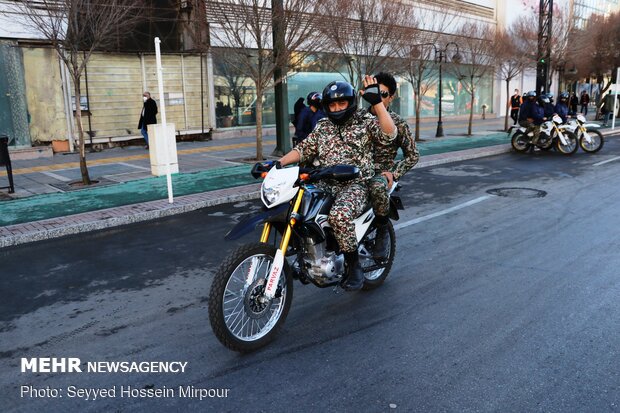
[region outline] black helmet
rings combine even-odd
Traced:
[[[559,95],[559,99],[567,99],[569,98],[569,94],[568,92],[564,92]]]
[[[313,106],[317,108],[317,109],[321,107],[322,96],[320,93],[316,92],[311,92],[307,97],[307,103],[309,106]]]
[[[348,121],[357,110],[357,104],[356,93],[353,87],[348,82],[342,81],[333,81],[327,85],[323,91],[322,98],[323,96],[322,103],[323,109],[327,117],[336,125],[342,125]],[[346,101],[349,103],[346,109],[338,112],[329,112],[329,104],[336,101]]]
[[[537,96],[537,92],[535,91],[529,91],[524,95],[527,97],[535,97]]]

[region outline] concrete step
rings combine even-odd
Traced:
[[[36,146],[38,147],[24,148],[9,148],[9,153],[11,161],[22,160],[28,160],[42,158],[53,158],[53,151],[51,146]]]

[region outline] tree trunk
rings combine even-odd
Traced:
[[[82,123],[80,99],[81,94],[80,87],[80,76],[72,73],[75,95],[76,106],[75,111],[75,119],[78,132],[79,157],[80,169],[83,185],[91,185],[91,182],[88,171],[85,156],[85,147],[84,132]]]
[[[470,136],[472,135],[472,128],[473,120],[474,106],[475,94],[475,90],[472,86],[471,95],[471,101],[470,99],[471,104],[469,117],[468,130],[467,135]],[[472,85],[473,83],[473,78],[472,80]]]
[[[420,141],[420,119],[421,105],[420,94],[421,86],[420,81],[416,81],[415,102],[415,141]]]
[[[256,161],[263,161],[263,145],[262,122],[262,110],[263,106],[262,102],[263,92],[262,88],[257,87],[256,110]]]
[[[504,130],[508,132],[508,122],[509,114],[512,110],[512,106],[510,102],[509,87],[510,80],[506,78],[506,88],[508,100],[506,113],[505,116]]]

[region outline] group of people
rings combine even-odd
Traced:
[[[538,96],[536,91],[530,91],[525,94],[525,99],[518,109],[518,119],[519,125],[527,128],[528,132],[533,132],[532,144],[537,144],[540,131],[540,125],[547,120],[552,118],[556,114],[561,117],[563,122],[566,122],[569,116],[573,114],[569,108],[569,94],[566,92],[560,93],[559,100],[555,105],[553,102],[554,96],[552,93],[542,94]]]
[[[329,221],[347,266],[347,274],[343,287],[347,290],[358,290],[363,286],[364,274],[359,261],[357,241],[353,220],[359,216],[370,201],[376,216],[377,231],[373,254],[376,259],[386,258],[389,239],[388,227],[389,217],[389,188],[418,162],[419,154],[406,121],[388,109],[398,88],[392,74],[380,72],[374,76],[364,76],[362,98],[370,104],[370,108],[366,110],[358,107],[358,93],[348,82],[335,81],[328,84],[321,95],[315,92],[308,96],[309,109],[315,108],[310,119],[322,108],[325,117],[318,120],[306,136],[296,134],[297,142],[294,148],[279,160],[281,165],[301,163],[324,167],[343,164],[359,167],[360,177],[348,182],[322,182],[318,184],[333,196],[334,200],[329,217]],[[403,150],[403,159],[396,163],[395,158],[399,149]],[[300,113],[297,124],[306,118]],[[319,98],[321,107],[316,107]]]
[[[574,92],[569,93],[567,92],[562,93],[560,97],[564,96],[565,100],[562,102],[566,107],[568,111],[568,116],[574,116],[578,113],[577,110],[578,105],[581,105],[580,112],[586,116],[588,112],[588,106],[590,101],[590,97],[586,91],[582,91],[580,98],[577,98]],[[515,126],[520,120],[519,115],[520,109],[523,103],[528,100],[528,94],[533,92],[529,92],[524,95],[525,99],[519,94],[519,90],[515,89],[514,94],[509,98],[510,116]],[[550,93],[545,95],[552,103],[554,94]],[[541,95],[539,99],[543,100],[543,95]]]

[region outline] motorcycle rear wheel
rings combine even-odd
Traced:
[[[376,232],[374,228],[362,241],[358,249],[360,263],[364,271],[365,278],[362,290],[371,290],[376,288],[383,284],[389,273],[394,260],[396,249],[396,241],[395,232],[391,221],[388,221],[388,232],[389,236],[388,251],[388,255],[384,262],[377,263],[372,254]],[[380,267],[375,269],[373,270],[374,267]]]
[[[240,352],[249,352],[259,349],[272,341],[286,319],[293,297],[293,282],[290,269],[285,261],[275,298],[267,301],[262,301],[266,281],[276,253],[276,247],[262,243],[255,243],[241,246],[224,260],[216,272],[210,289],[208,310],[211,326],[218,340],[229,349]],[[249,274],[252,269],[253,275]]]
[[[604,140],[603,136],[599,130],[593,129],[587,129],[588,134],[589,134],[592,141],[591,143],[588,143],[583,134],[580,136],[579,143],[580,147],[587,153],[596,153],[602,148],[604,144]]]
[[[557,150],[561,153],[565,155],[572,155],[577,151],[578,147],[578,141],[576,135],[573,133],[565,130],[564,135],[567,140],[567,145],[562,144],[561,140],[557,136],[555,139],[555,146]]]

